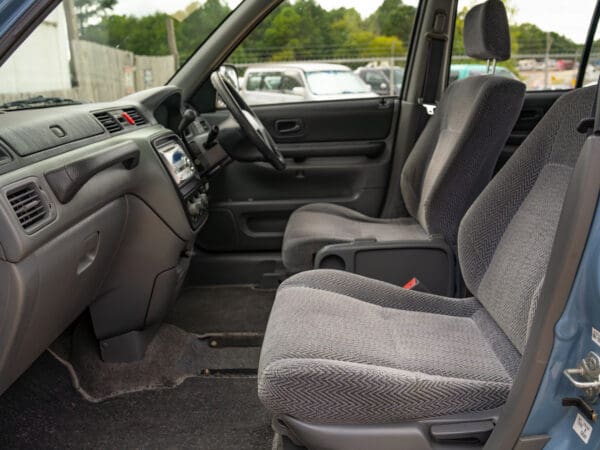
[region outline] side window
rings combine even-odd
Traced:
[[[261,73],[249,73],[247,79],[245,89],[249,91],[255,91],[260,90],[261,82],[262,84],[262,79],[263,77]]]
[[[278,91],[281,89],[282,75],[281,73],[275,73],[268,73],[263,76],[263,81],[261,90],[269,92],[272,91]]]
[[[297,74],[285,74],[282,78],[281,82],[280,89],[283,93],[290,94],[295,93],[294,89],[303,87],[303,84],[299,75]]]
[[[575,87],[578,72],[589,25],[595,4],[595,0],[582,0],[577,2],[577,6],[569,4],[563,0],[534,1],[530,0],[504,0],[509,18],[512,48],[512,56],[510,60],[498,63],[497,74],[502,76],[518,78],[525,83],[530,91],[571,89]],[[486,62],[472,59],[465,55],[463,41],[464,17],[470,8],[481,1],[472,0],[459,0],[457,18],[455,30],[450,81],[485,74],[487,69]]]
[[[590,54],[587,66],[584,73],[583,86],[586,86],[598,83],[598,80],[600,76],[600,26],[599,26],[594,37],[594,40],[590,50]]]
[[[304,101],[312,102],[364,98],[375,98],[381,95],[398,95],[402,84],[407,53],[418,0],[374,0],[370,2],[353,0],[286,0],[271,13],[242,43],[226,62],[237,68],[243,87],[241,94],[250,105]],[[281,71],[280,76],[268,73],[269,69]],[[368,69],[370,80],[366,80],[363,72]],[[257,72],[265,70],[259,82]],[[389,75],[392,67],[394,76]]]
[[[370,71],[368,71],[366,75],[365,81],[370,85],[375,86],[373,85],[378,85],[387,81],[382,72]]]

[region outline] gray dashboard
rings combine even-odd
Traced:
[[[198,171],[186,166],[186,182],[178,182],[168,161],[157,149],[166,142],[177,151],[167,153],[179,163],[193,159],[175,131],[183,107],[179,89],[167,86],[142,92],[113,103],[87,104],[0,113],[0,394],[85,309],[89,307],[103,358],[113,361],[135,359],[150,328],[161,320],[185,277],[196,234],[204,222],[207,184]]]

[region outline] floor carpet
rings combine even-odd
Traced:
[[[188,378],[199,376],[240,375],[256,374],[259,359],[260,347],[211,347],[209,339],[203,339],[194,334],[188,333],[170,324],[163,324],[146,350],[144,358],[140,361],[129,363],[109,363],[102,361],[99,353],[98,344],[93,334],[91,323],[83,318],[73,332],[62,336],[50,348],[51,353],[66,366],[73,379],[73,385],[83,397],[90,401],[95,402],[129,393],[147,390],[175,387]]]
[[[247,449],[271,449],[273,434],[270,425],[270,416],[258,400],[255,371],[258,366],[259,347],[276,291],[258,289],[248,286],[186,288],[141,361],[129,364],[109,364],[101,361],[89,320],[84,319],[50,347],[52,353],[46,352],[0,397],[0,448],[146,448]]]
[[[173,306],[165,322],[173,324],[189,332],[200,334],[219,332],[264,332],[275,296],[275,290],[258,289],[250,285],[190,287],[184,289],[180,296]]]
[[[88,402],[73,389],[69,375],[65,367],[46,351],[13,386],[0,397],[0,448],[149,448],[248,449],[271,449],[272,435],[269,416],[256,397],[256,377],[197,377],[187,379],[176,388],[146,391],[121,396],[98,403]]]

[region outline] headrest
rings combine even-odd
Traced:
[[[511,55],[511,45],[508,19],[505,7],[501,0],[489,0],[484,3],[478,5],[472,8],[466,15],[464,25],[464,43],[465,53],[469,56],[478,59],[504,61],[509,59]]]

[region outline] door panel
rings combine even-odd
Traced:
[[[254,109],[270,132],[276,142],[323,142],[378,139],[383,141],[390,133],[395,102],[387,97],[327,102],[316,102],[289,104],[279,104],[256,107]],[[277,123],[294,120],[299,121],[303,124],[303,131],[292,136],[278,130]]]
[[[331,202],[346,206],[372,216],[379,214],[387,186],[394,128],[399,111],[399,103],[393,99],[373,98],[358,100],[271,105],[255,107],[256,112],[275,139],[287,161],[287,168],[279,173],[266,163],[247,163],[233,162],[211,180],[211,208],[209,221],[200,234],[197,242],[201,248],[211,251],[258,251],[279,250],[288,217],[296,209],[304,204],[316,202]],[[225,111],[202,115],[208,121],[217,124],[226,117]]]

